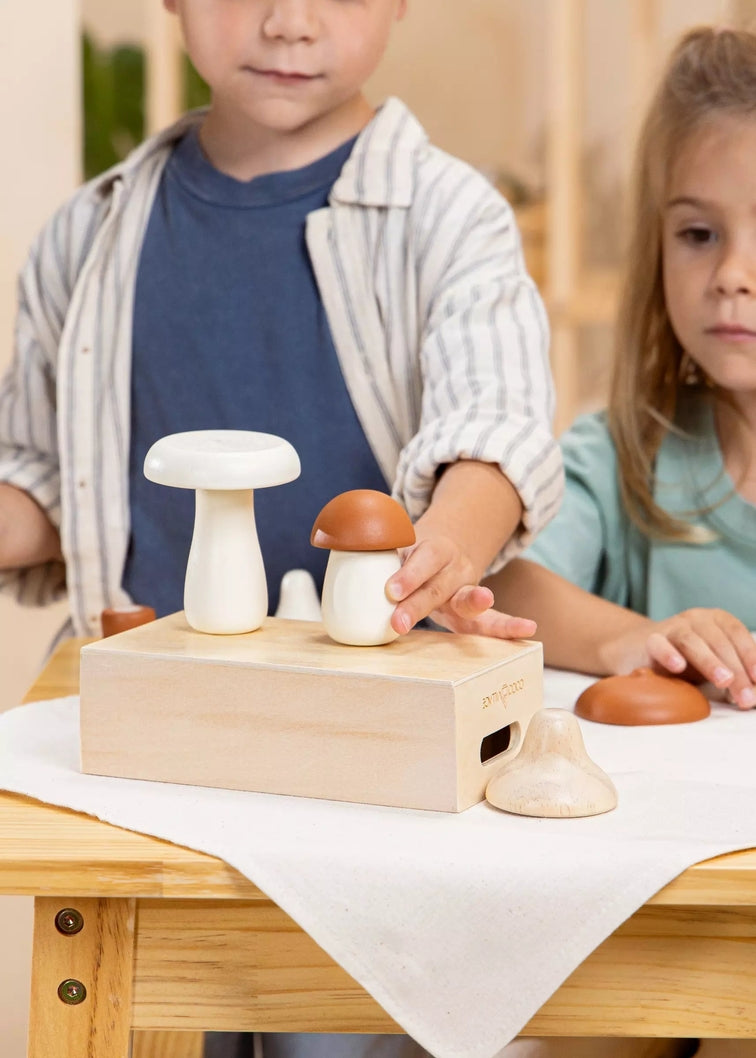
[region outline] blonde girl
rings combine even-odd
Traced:
[[[513,561],[493,582],[497,607],[535,617],[548,664],[598,674],[625,672],[644,663],[713,683],[741,709],[756,705],[756,646],[749,630],[756,630],[756,34],[703,27],[686,33],[674,50],[646,118],[637,152],[629,259],[619,318],[609,403],[605,412],[583,417],[562,437],[568,484],[562,510],[521,559]]]

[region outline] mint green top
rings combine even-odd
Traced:
[[[543,565],[589,591],[658,620],[695,606],[719,607],[732,613],[751,629],[756,631],[756,507],[739,496],[723,465],[710,404],[704,402],[690,403],[680,419],[684,433],[667,435],[657,456],[655,499],[669,513],[680,514],[714,506],[707,514],[688,516],[692,522],[713,529],[718,539],[706,544],[663,543],[646,538],[631,524],[620,501],[616,453],[603,412],[581,417],[561,438],[566,474],[565,498],[557,515],[539,535],[524,556]]]

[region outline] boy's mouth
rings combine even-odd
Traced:
[[[245,69],[255,75],[266,79],[272,82],[285,85],[287,84],[294,85],[307,83],[316,80],[321,75],[316,75],[304,73],[297,71],[288,71],[271,68],[258,68],[246,65]]]

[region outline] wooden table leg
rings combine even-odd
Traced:
[[[28,1058],[128,1058],[130,1048],[134,950],[135,899],[36,898],[32,963],[31,1005],[29,1028]]]
[[[136,1031],[133,1036],[132,1058],[202,1058],[204,1050],[204,1033],[191,1031]]]

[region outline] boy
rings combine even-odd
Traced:
[[[204,426],[270,429],[292,440],[304,459],[301,482],[265,494],[257,515],[268,572],[325,561],[305,539],[319,507],[345,487],[391,487],[416,521],[418,544],[390,585],[401,633],[430,613],[456,629],[478,615],[476,629],[502,635],[523,634],[523,626],[485,610],[491,595],[474,585],[514,533],[513,552],[554,513],[561,487],[559,455],[550,435],[551,393],[546,354],[546,326],[537,293],[525,275],[511,211],[475,172],[430,147],[413,117],[394,99],[374,115],[360,89],[381,58],[393,22],[405,13],[405,0],[164,0],[181,19],[189,53],[213,92],[209,112],[185,119],[85,188],[59,212],[38,240],[22,279],[16,359],[0,395],[0,558],[3,580],[26,602],[46,601],[67,586],[74,631],[97,633],[101,609],[127,601],[125,590],[163,611],[181,606],[180,588],[191,526],[191,495],[143,482],[140,460],[159,434]],[[224,245],[223,226],[237,225],[246,248],[276,254],[275,232],[287,233],[296,223],[269,185],[275,237],[254,224],[267,207],[233,200],[255,175],[266,181],[306,174],[341,149],[337,178],[307,219],[307,248],[300,228],[285,246],[294,262],[264,260],[272,275],[264,294],[227,268],[229,260],[254,269],[244,247]],[[321,357],[300,396],[317,398],[294,407],[286,390],[305,359],[299,341],[317,328],[309,343]],[[267,329],[279,364],[289,343],[293,370],[264,381],[279,392],[255,387]],[[187,247],[195,246],[199,269],[205,264],[197,236],[215,242],[204,273],[186,267]],[[199,375],[191,343],[217,366],[219,379]],[[248,302],[255,313],[235,326],[222,313]],[[337,451],[321,427],[334,421],[346,440]],[[290,511],[296,511],[296,540],[280,541]],[[285,327],[304,301],[309,311],[298,330]],[[216,316],[206,310],[219,290],[227,296]],[[224,394],[229,359],[238,367]]]
[[[391,489],[416,523],[417,543],[387,587],[400,634],[430,614],[452,629],[506,636],[532,635],[533,624],[489,610],[493,596],[477,582],[523,546],[558,508],[562,463],[550,431],[552,400],[545,317],[536,290],[526,274],[512,212],[473,169],[433,148],[412,115],[395,99],[375,113],[361,93],[407,0],[163,0],[181,21],[189,56],[212,90],[209,110],[188,116],[86,186],[58,212],[38,239],[22,277],[16,355],[0,395],[0,581],[24,602],[41,603],[67,590],[75,634],[98,634],[101,609],[135,599],[165,613],[179,609],[192,522],[192,494],[152,485],[142,475],[144,453],[157,436],[201,428],[257,429],[284,435],[299,451],[304,469],[297,483],[265,491],[257,506],[258,530],[275,608],[280,574],[303,565],[321,579],[326,556],[309,545],[309,530],[320,506],[346,488]]]

